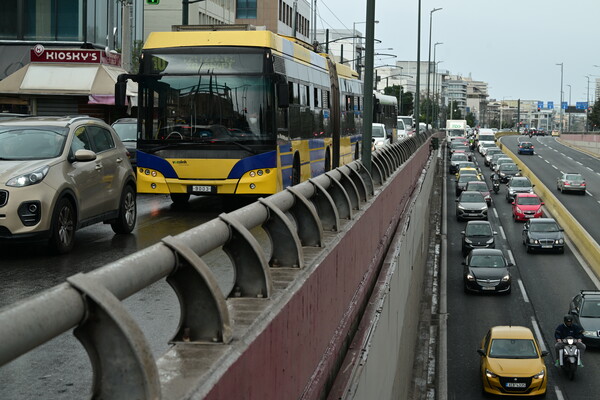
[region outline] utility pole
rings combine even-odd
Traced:
[[[430,86],[431,64],[431,53],[432,31],[432,17],[433,13],[442,9],[443,8],[435,8],[430,11],[430,18],[429,25],[430,29],[429,34],[429,47],[428,64],[427,68],[428,72],[427,77],[427,98],[431,103],[430,96]],[[429,108],[428,108],[427,112],[426,125],[428,122],[432,117],[429,112]]]
[[[563,98],[563,70],[564,64],[562,63],[557,63],[556,65],[561,67],[561,77],[560,98],[560,115],[559,113],[560,118],[560,122],[559,126],[560,126],[559,130],[560,134],[562,134],[563,128],[563,110],[562,106]]]
[[[371,148],[372,138],[373,106],[373,90],[374,50],[375,0],[367,0],[366,15],[366,50],[364,59],[365,63],[364,92],[364,105],[363,122],[364,130],[362,144],[362,153],[361,161],[366,170],[371,174],[372,168]]]

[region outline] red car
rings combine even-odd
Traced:
[[[513,219],[516,221],[525,221],[532,218],[540,218],[543,216],[542,207],[544,204],[541,200],[536,194],[530,193],[517,193],[512,204],[512,209]]]

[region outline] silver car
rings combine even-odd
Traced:
[[[56,253],[66,253],[73,248],[76,230],[98,222],[110,223],[114,233],[130,233],[134,228],[136,221],[136,180],[124,146],[113,129],[102,120],[88,117],[29,117],[0,123],[0,241],[29,240],[46,240]]]
[[[478,191],[463,191],[456,200],[456,216],[457,220],[477,219],[488,220],[488,206],[482,193]]]
[[[557,190],[563,193],[569,191],[574,192],[578,192],[582,194],[585,194],[587,187],[586,181],[582,175],[578,173],[563,173],[557,180]]]
[[[517,193],[533,193],[533,188],[534,186],[531,182],[528,177],[520,177],[514,176],[509,179],[506,186],[507,187],[506,198],[507,202],[512,203]]]

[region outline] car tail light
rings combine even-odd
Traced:
[[[564,185],[568,186],[569,184],[570,186],[570,182],[566,181],[565,181]]]

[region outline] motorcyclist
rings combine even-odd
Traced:
[[[555,337],[556,341],[555,345],[557,361],[557,365],[562,365],[562,358],[560,355],[561,351],[565,346],[562,340],[570,336],[576,340],[575,344],[580,351],[579,360],[580,365],[583,366],[582,360],[582,356],[587,346],[582,342],[583,334],[583,328],[573,322],[573,316],[569,314],[566,314],[563,319],[563,323],[557,326],[555,333]]]

